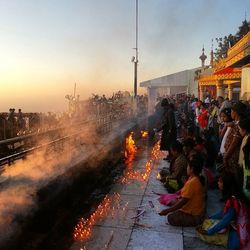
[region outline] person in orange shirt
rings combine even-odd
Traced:
[[[168,215],[167,221],[170,225],[179,226],[196,226],[202,223],[204,219],[205,215],[205,197],[204,178],[200,175],[203,167],[203,159],[200,153],[197,153],[192,156],[187,168],[187,173],[189,177],[187,181],[182,188],[180,193],[180,197],[177,202],[170,207],[161,211],[158,215],[164,216]]]

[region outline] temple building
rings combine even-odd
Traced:
[[[211,51],[211,61],[210,63],[211,67],[206,69],[205,65],[203,63],[204,70],[199,71],[197,77],[198,81],[198,85],[199,99],[204,100],[208,96],[211,98],[215,98],[219,96],[222,96],[226,98],[237,100],[241,99],[244,100],[250,100],[250,31],[246,35],[227,51],[227,55],[225,59],[221,59],[217,62],[213,62],[213,51]],[[203,54],[200,59],[204,59]]]
[[[149,103],[149,113],[153,112],[157,97],[167,95],[177,96],[185,93],[191,95],[198,96],[200,100],[204,100],[207,96],[211,99],[215,99],[219,96],[222,96],[226,98],[237,100],[250,100],[250,31],[244,37],[228,50],[226,58],[214,62],[213,45],[210,54],[210,61],[208,65],[204,64],[207,57],[204,52],[204,46],[200,58],[202,66],[195,68],[182,71],[145,81],[140,83],[140,87],[144,87],[147,88]]]

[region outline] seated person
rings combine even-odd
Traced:
[[[195,139],[195,145],[194,149],[198,152],[200,152],[203,156],[205,160],[207,157],[207,151],[204,144],[204,140],[199,136],[198,135]]]
[[[171,154],[173,158],[172,159],[170,165],[170,173],[165,179],[165,186],[170,194],[171,193],[178,191],[181,187],[182,188],[187,176],[187,161],[185,156],[183,152],[183,148],[181,143],[179,141],[175,141],[170,147]]]
[[[197,228],[199,234],[212,235],[225,229],[225,231],[229,230],[229,235],[227,245],[228,249],[250,249],[250,210],[247,206],[243,195],[237,178],[234,173],[222,173],[222,175],[219,179],[218,184],[223,193],[226,198],[226,202],[223,211],[220,212],[209,218],[220,221],[205,230],[201,227]],[[200,237],[205,241],[209,242],[209,238]]]
[[[192,138],[188,138],[184,140],[183,143],[183,150],[185,155],[188,160],[190,160],[192,155],[196,154],[198,152],[195,149],[195,142]]]
[[[200,175],[202,170],[203,164],[203,160],[202,156],[198,153],[193,155],[188,163],[187,169],[187,173],[189,177],[187,181],[184,185],[180,192],[180,197],[175,204],[168,208],[160,212],[159,215],[163,216],[164,215],[168,215],[168,224],[176,226],[196,226],[202,223],[204,218],[205,210],[205,198],[204,183],[204,179]]]

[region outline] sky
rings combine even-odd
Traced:
[[[130,60],[135,54],[135,0],[0,0],[0,112],[6,112],[11,108],[22,108],[23,112],[55,112],[67,110],[67,101],[65,95],[72,94],[76,83],[76,92],[82,100],[91,97],[92,93],[109,96],[118,90],[133,92],[134,65]],[[244,19],[250,20],[250,0],[139,0],[138,41],[139,60],[138,67],[138,83],[147,80],[184,70],[200,66],[200,57],[203,44],[208,58],[211,47],[211,40],[231,33],[235,34],[238,27]],[[139,86],[138,90],[139,94],[146,92]]]

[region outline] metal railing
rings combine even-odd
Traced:
[[[77,135],[81,134],[83,129],[88,126],[93,127],[97,133],[102,135],[108,133],[112,131],[113,123],[119,121],[132,118],[132,113],[119,112],[115,113],[110,112],[97,116],[93,115],[82,121],[76,121],[70,122],[70,124],[66,126],[62,126],[51,129],[44,130],[40,129],[36,132],[31,133],[17,136],[4,140],[0,140],[0,150],[7,147],[7,151],[1,156],[0,161],[0,172],[6,167],[3,165],[8,165],[12,164],[16,160],[22,158],[26,155],[42,148],[49,147],[73,138]],[[49,141],[48,143],[40,144],[39,143],[43,138],[47,138]],[[70,131],[74,131],[69,135],[65,136],[65,131]]]

